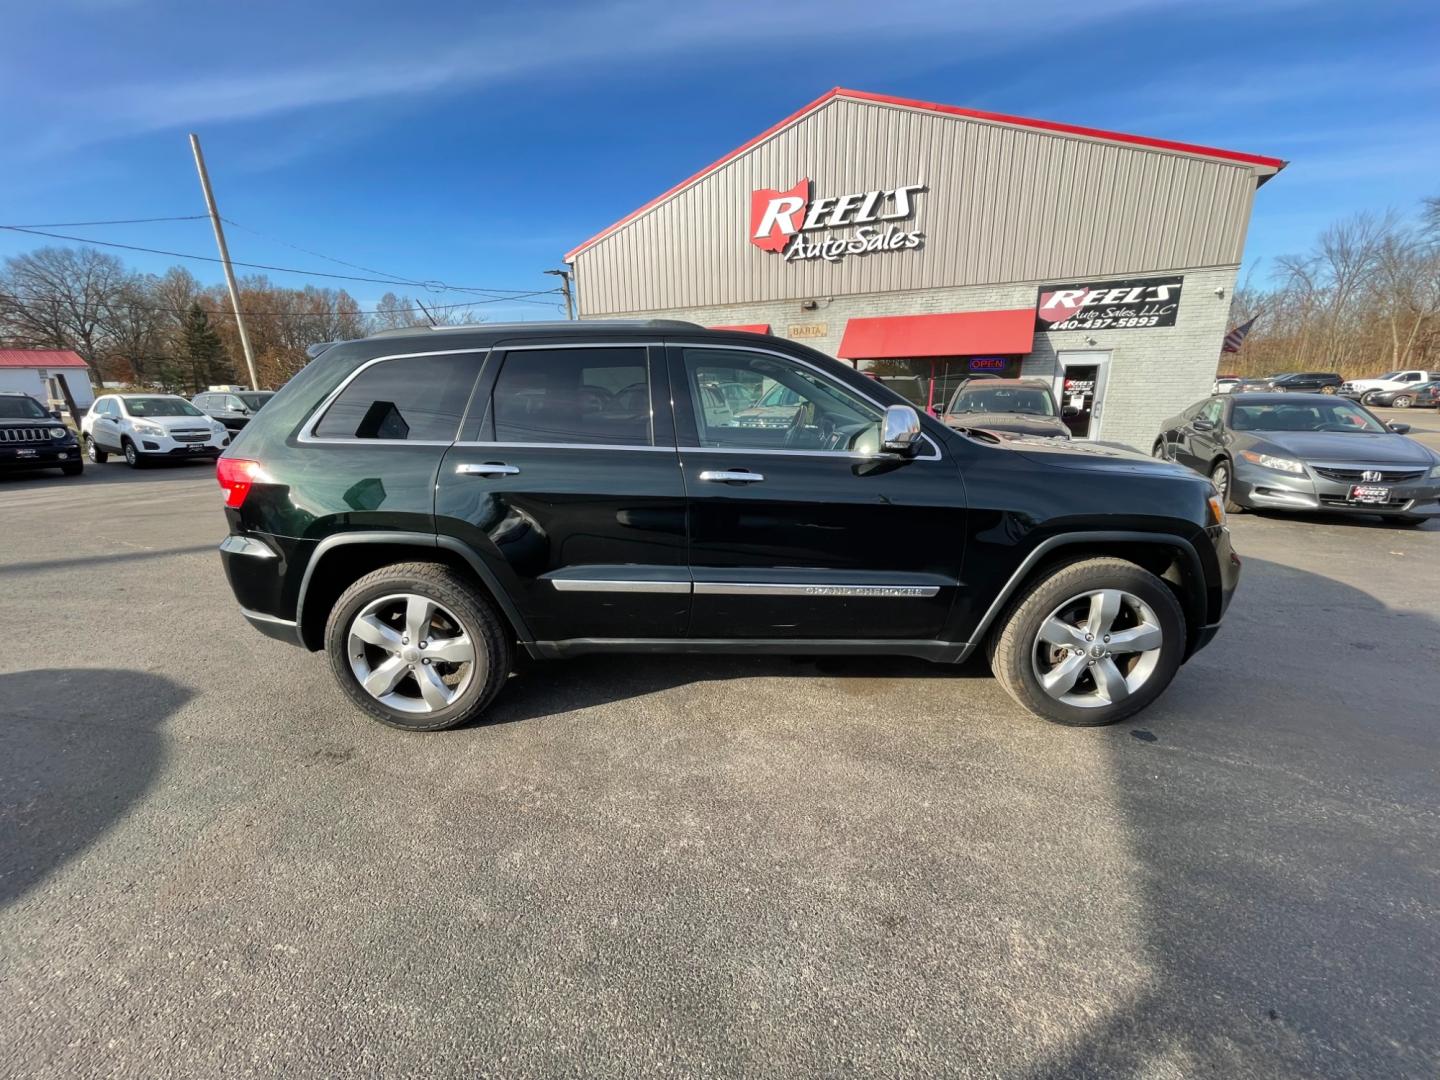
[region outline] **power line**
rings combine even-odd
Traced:
[[[198,215],[172,216],[126,219],[115,219],[91,221],[41,223],[22,225],[0,225],[0,228],[18,230],[69,227],[81,227],[200,220],[204,220],[209,215]]]
[[[313,313],[289,311],[241,310],[242,315],[297,319],[313,319],[332,314],[336,316],[363,316],[385,314],[397,311],[414,312],[418,309],[411,304],[401,308],[387,309],[357,309],[349,312]],[[547,289],[521,294],[515,297],[502,297],[461,302],[443,305],[429,305],[431,311],[449,310],[478,306],[482,304],[514,302],[559,309],[559,303],[531,300],[525,297],[554,294],[558,296],[560,289]],[[42,303],[59,304],[67,302],[66,298],[58,296],[30,295],[0,291],[0,297],[20,303]],[[140,310],[180,315],[186,314],[191,308],[162,305],[133,303],[125,305]],[[230,309],[202,308],[207,315],[229,317],[234,314]]]
[[[0,228],[9,231],[98,246],[212,263],[222,263],[220,258],[92,239],[50,232],[28,227],[4,225]],[[365,277],[339,274],[267,264],[262,264],[232,260],[232,265],[274,272],[281,272],[310,277],[317,277],[368,283],[418,287],[414,281],[382,277]],[[447,286],[446,291],[469,291],[493,294],[519,292],[470,286]],[[540,290],[526,296],[554,290]],[[429,287],[423,283],[418,283],[419,287]],[[511,297],[501,296],[496,299],[506,299]]]

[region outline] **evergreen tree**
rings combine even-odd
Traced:
[[[198,302],[192,302],[184,317],[181,338],[183,358],[190,368],[197,392],[212,384],[231,384],[235,378],[234,370],[220,337],[210,323],[208,315]]]

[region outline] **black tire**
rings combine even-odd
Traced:
[[[70,476],[76,476],[82,474],[84,466],[82,461],[71,462],[60,466],[63,475]]]
[[[104,464],[108,459],[108,453],[99,446],[89,434],[84,437],[86,453],[90,461],[96,464]]]
[[[513,635],[484,592],[447,567],[436,563],[414,562],[388,565],[362,577],[347,588],[332,607],[325,629],[325,646],[335,678],[352,701],[370,716],[392,727],[413,731],[436,731],[460,725],[478,717],[504,686],[513,666]],[[475,646],[477,658],[483,655],[487,666],[447,708],[419,714],[393,709],[370,695],[360,684],[350,664],[347,645],[352,620],[371,602],[397,592],[416,593],[438,603],[452,614]]]
[[[1162,460],[1168,460],[1166,449],[1166,442],[1162,439],[1157,439],[1152,448],[1151,454],[1154,458]]]
[[[1233,487],[1233,464],[1228,458],[1222,458],[1212,464],[1210,478],[1222,496],[1225,511],[1230,514],[1236,514],[1243,513],[1247,508],[1235,501],[1232,495]]]
[[[122,442],[122,450],[127,464],[133,469],[143,468],[146,463],[144,458],[132,440],[125,438]]]
[[[1030,713],[1052,722],[1072,726],[1104,726],[1130,717],[1152,703],[1170,683],[1180,665],[1186,646],[1186,626],[1182,609],[1168,585],[1136,564],[1118,558],[1100,557],[1059,565],[1017,597],[1000,617],[988,643],[990,666],[996,678],[1011,697]],[[1073,598],[1098,589],[1117,589],[1139,598],[1155,615],[1164,638],[1155,666],[1143,684],[1123,700],[1111,704],[1087,707],[1068,704],[1048,695],[1041,684],[1031,657],[1040,646],[1037,635],[1050,614]]]

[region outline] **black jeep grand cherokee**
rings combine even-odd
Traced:
[[[1106,724],[1136,712],[1161,694],[1182,662],[1212,638],[1235,586],[1239,566],[1211,483],[1171,464],[1094,445],[956,431],[917,413],[899,396],[837,361],[791,342],[656,321],[504,325],[394,332],[329,347],[274,398],[219,459],[230,536],[220,545],[227,574],[246,618],[262,633],[328,653],[335,676],[358,706],[384,722],[417,731],[443,728],[477,717],[507,681],[516,644],[537,659],[597,652],[749,652],[907,655],[954,663],[983,648],[1003,686],[1029,711],[1064,724]],[[752,402],[786,400],[785,423],[745,423]]]

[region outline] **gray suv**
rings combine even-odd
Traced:
[[[275,394],[271,391],[247,391],[225,392],[212,391],[199,394],[192,399],[192,404],[212,418],[219,421],[231,432],[240,430],[246,426],[253,415]]]

